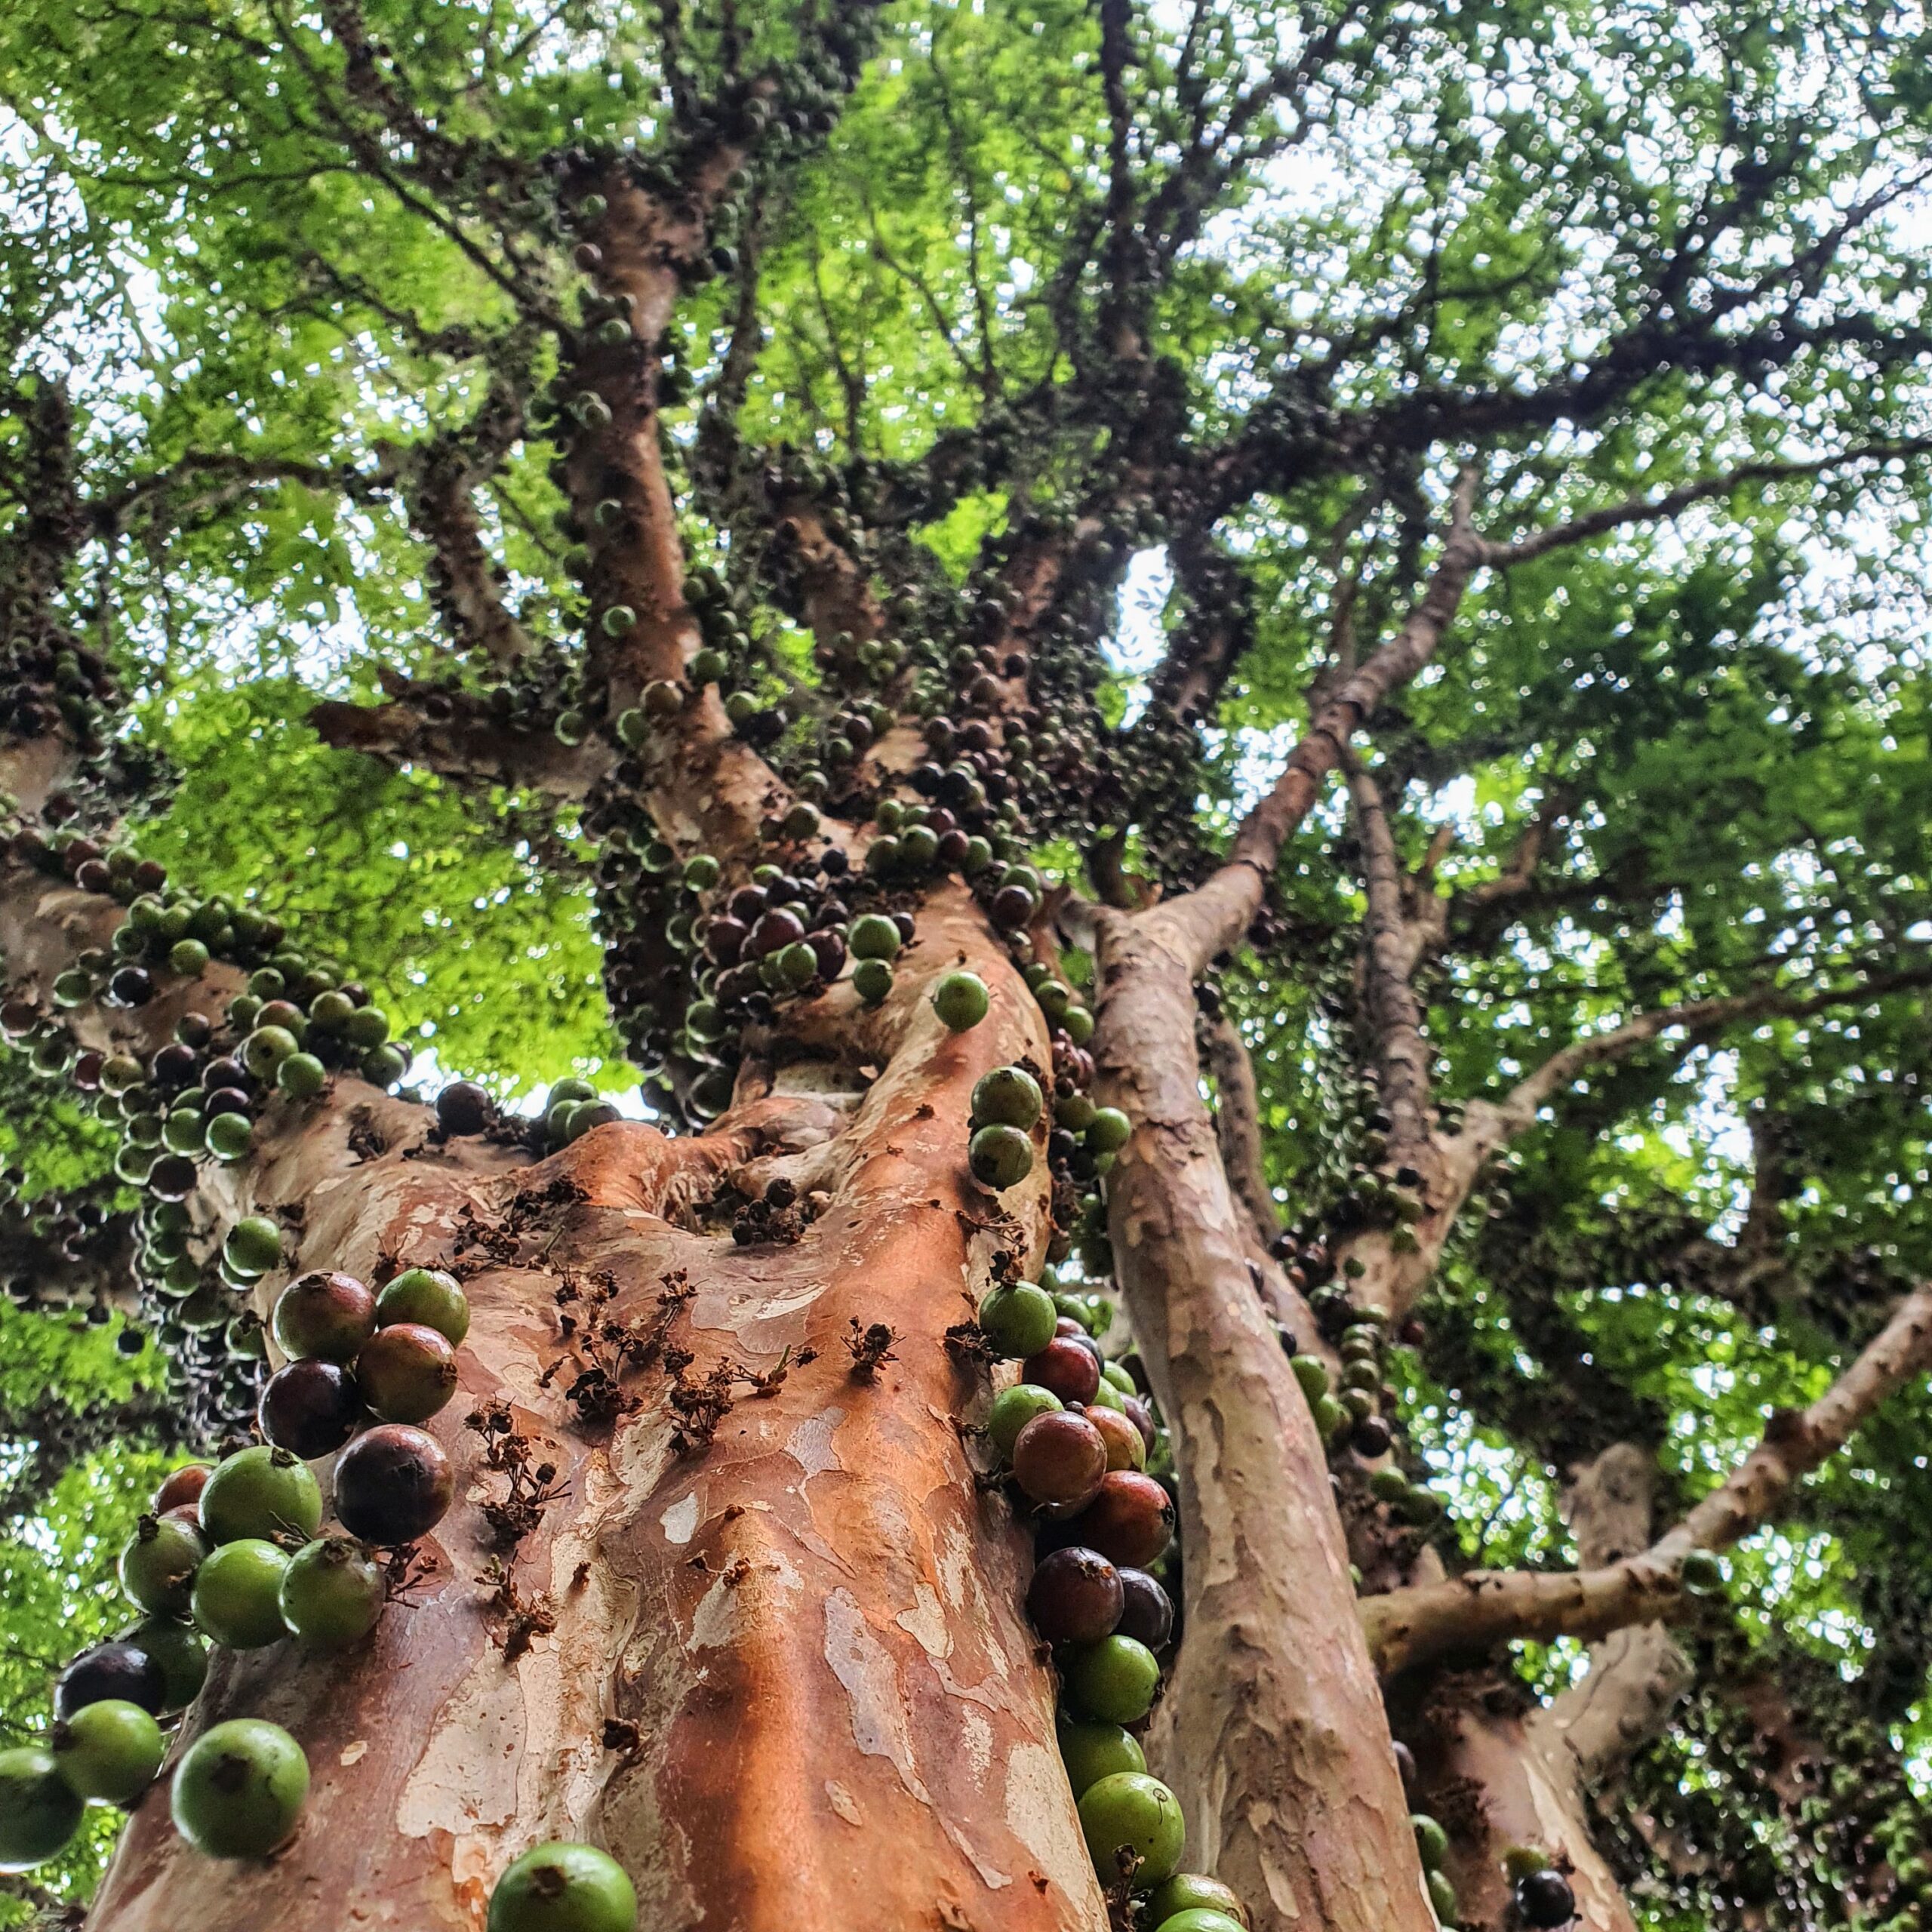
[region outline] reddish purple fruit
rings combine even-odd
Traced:
[[[1163,1586],[1145,1571],[1129,1566],[1117,1569],[1123,1593],[1123,1610],[1117,1627],[1118,1633],[1134,1638],[1152,1651],[1158,1651],[1166,1644],[1171,1634],[1174,1614],[1173,1602]]]
[[[1106,1474],[1106,1446],[1098,1430],[1083,1416],[1060,1410],[1038,1415],[1022,1429],[1014,1442],[1012,1460],[1014,1477],[1024,1492],[1035,1501],[1044,1504],[1075,1505],[1085,1503],[1096,1494]]]
[[[1067,1337],[1057,1336],[1047,1346],[1026,1360],[1023,1367],[1022,1380],[1049,1389],[1065,1404],[1088,1404],[1094,1400],[1101,1378],[1098,1357],[1090,1349]]]
[[[426,1420],[441,1410],[454,1393],[459,1377],[456,1352],[447,1338],[435,1329],[418,1323],[402,1322],[380,1328],[363,1346],[355,1362],[355,1379],[368,1407],[386,1422],[413,1424]]]
[[[123,1700],[158,1716],[165,1706],[167,1680],[162,1666],[146,1650],[132,1641],[117,1641],[99,1644],[74,1660],[56,1679],[52,1695],[56,1720],[69,1721],[76,1712],[107,1699]]]
[[[340,1364],[317,1356],[293,1360],[267,1380],[258,1405],[258,1423],[267,1442],[308,1462],[331,1454],[347,1442],[363,1417],[363,1404],[355,1377]]]
[[[337,1516],[349,1534],[377,1546],[393,1546],[413,1541],[435,1527],[454,1500],[454,1473],[447,1454],[434,1438],[414,1426],[385,1423],[368,1430],[345,1449],[336,1466],[334,1500]]]
[[[375,1297],[362,1282],[343,1273],[317,1271],[300,1275],[283,1291],[272,1310],[272,1327],[277,1345],[292,1359],[314,1356],[343,1364],[352,1361],[376,1327]]]
[[[1051,1642],[1096,1643],[1114,1632],[1125,1602],[1121,1580],[1114,1565],[1091,1549],[1074,1546],[1054,1550],[1041,1560],[1035,1569],[1026,1598],[1027,1614],[1041,1637]]]
[[[180,1506],[196,1505],[211,1472],[211,1465],[192,1462],[176,1469],[164,1479],[155,1494],[152,1503],[153,1512],[159,1516]]]
[[[1118,1469],[1106,1473],[1081,1521],[1080,1532],[1085,1543],[1116,1564],[1141,1569],[1158,1558],[1171,1541],[1174,1525],[1174,1505],[1166,1491],[1158,1481],[1138,1472]]]

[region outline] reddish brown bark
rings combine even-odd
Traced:
[[[1192,1832],[1190,1856],[1241,1892],[1260,1932],[1317,1925],[1327,1932],[1429,1932],[1432,1924],[1377,1684],[1355,1620],[1354,1586],[1321,1441],[1251,1280],[1239,1221],[1189,1054],[1173,1050],[1192,1032],[1192,977],[1183,953],[1160,928],[1158,911],[1137,919],[1099,915],[1098,1091],[1134,1121],[1134,1141],[1114,1171],[1109,1206],[1117,1272],[1175,1444],[1180,1481],[1187,1625],[1157,1742],[1158,1763],[1180,1795]]]
[[[774,1059],[771,1091],[691,1140],[617,1123],[531,1169],[481,1172],[434,1150],[409,1158],[421,1117],[392,1101],[371,1103],[388,1151],[358,1164],[337,1133],[291,1124],[266,1145],[250,1183],[257,1202],[304,1204],[296,1263],[374,1272],[383,1260],[476,1263],[461,1395],[433,1426],[462,1471],[458,1505],[423,1546],[432,1572],[356,1654],[312,1663],[281,1648],[223,1664],[192,1722],[256,1713],[288,1724],[309,1751],[315,1784],[298,1836],[269,1863],[222,1867],[189,1854],[168,1828],[161,1787],[139,1809],[91,1921],[112,1932],[380,1924],[473,1928],[501,1866],[536,1839],[588,1836],[608,1844],[636,1880],[647,1924],[961,1928],[1098,1927],[1104,1919],[1052,1737],[1051,1686],[1023,1617],[1026,1547],[1003,1500],[979,1493],[960,1429],[981,1389],[944,1346],[1001,1246],[1038,1260],[1044,1190],[1033,1182],[993,1202],[964,1173],[971,1084],[991,1064],[1045,1049],[1037,1012],[961,892],[936,894],[892,998],[856,1050],[892,1050],[878,1078]],[[563,1278],[614,1278],[620,1315],[649,1318],[680,1269],[693,1292],[670,1327],[694,1383],[725,1363],[782,1381],[764,1395],[740,1380],[709,1447],[680,1454],[662,1361],[626,1378],[642,1406],[609,1429],[587,1426],[540,1378],[560,1355],[554,1292]],[[493,1546],[478,1504],[501,1491],[462,1414],[497,1398],[557,1466],[556,1494],[510,1568],[518,1599],[557,1620],[514,1660],[483,1574]],[[782,1172],[830,1198],[795,1245],[738,1247],[705,1208],[720,1180]],[[921,998],[924,982],[964,951],[994,989],[992,1017],[970,1035],[946,1033]],[[853,1321],[891,1324],[894,1360],[862,1380],[844,1344]],[[491,1244],[457,1250],[469,1214]],[[532,1198],[555,1180],[583,1198]]]

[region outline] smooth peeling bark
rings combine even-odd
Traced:
[[[478,1926],[497,1873],[535,1841],[586,1838],[608,1845],[635,1880],[647,1923],[770,1932],[845,1925],[1097,1932],[1106,1922],[1053,1738],[1051,1684],[1023,1615],[1027,1544],[1002,1499],[978,1491],[961,1426],[983,1396],[983,1380],[946,1349],[1001,1244],[1035,1260],[1044,1232],[1044,1172],[997,1203],[970,1182],[963,1161],[971,1085],[989,1066],[1046,1048],[1037,1011],[961,893],[935,908],[867,1042],[897,1051],[861,1095],[829,1091],[816,1057],[774,1073],[772,1092],[688,1140],[617,1122],[527,1170],[464,1173],[432,1149],[408,1158],[414,1110],[383,1102],[373,1124],[394,1144],[357,1166],[316,1135],[275,1139],[254,1168],[260,1201],[302,1204],[298,1265],[374,1272],[380,1259],[475,1266],[460,1394],[431,1426],[460,1466],[459,1503],[422,1548],[433,1567],[357,1654],[309,1662],[284,1648],[221,1663],[191,1723],[249,1713],[285,1723],[305,1744],[315,1782],[298,1835],[266,1865],[217,1866],[189,1852],[171,1829],[159,1789],[139,1807],[90,1921],[102,1932],[337,1932],[346,1923],[417,1932]],[[624,1377],[643,1405],[611,1429],[586,1426],[567,1409],[555,1293],[565,1275],[614,1280],[618,1316],[650,1321],[675,1270],[694,1291],[668,1327],[695,1383],[726,1361],[780,1381],[763,1396],[741,1380],[708,1448],[681,1454],[661,1358]],[[479,1504],[506,1492],[463,1417],[498,1398],[557,1472],[539,1527],[518,1545],[510,1577],[524,1607],[543,1604],[556,1624],[506,1660],[505,1610],[482,1582],[493,1546]],[[783,1171],[831,1199],[795,1245],[737,1247],[722,1223],[694,1232],[688,1224],[727,1176],[756,1183]],[[989,1020],[966,1035],[948,1034],[924,1001],[924,982],[964,949],[994,990]],[[892,1325],[894,1358],[863,1380],[845,1346],[852,1321]],[[458,1254],[467,1213],[485,1234]]]
[[[1570,1764],[1519,1714],[1521,1687],[1498,1675],[1457,1680],[1432,1700],[1427,1740],[1418,1753],[1423,1804],[1451,1833],[1451,1850],[1444,1869],[1457,1889],[1460,1925],[1497,1932],[1516,1924],[1502,1855],[1513,1845],[1540,1849],[1567,1878],[1575,1895],[1580,1932],[1635,1932],[1635,1921],[1614,1873],[1594,1845],[1580,1792]]]
[[[1379,1688],[1360,1629],[1322,1442],[1251,1280],[1241,1229],[1195,1072],[1189,964],[1152,918],[1097,915],[1100,1023],[1095,1037],[1098,1097],[1128,1112],[1134,1128],[1109,1178],[1109,1211],[1116,1269],[1157,1395],[1177,1443],[1187,1629],[1155,1733],[1155,1761],[1179,1795],[1189,1822],[1189,1861],[1235,1886],[1253,1912],[1257,1932],[1319,1927],[1325,1932],[1432,1932],[1435,1920],[1426,1901]]]

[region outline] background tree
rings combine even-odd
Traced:
[[[1056,1666],[1022,1614],[1032,1508],[1000,1475],[974,1305],[1021,1274],[1121,1299],[1106,1339],[1155,1397],[1180,1536],[1159,1561],[1181,1611],[1145,1748],[1187,1813],[1191,1863],[1233,1886],[1257,1928],[1583,1921],[1916,1923],[1932,1879],[1923,1807],[1925,1048],[1932,878],[1925,850],[1924,27],[1885,9],[1486,6],[666,5],[22,0],[0,24],[8,201],[0,460],[5,1088],[6,1721],[38,1735],[50,1667],[118,1620],[97,1587],[167,1458],[250,1427],[275,1294],[299,1270],[454,1267],[473,1308],[460,1398],[433,1425],[457,1469],[457,1506],[395,1566],[402,1599],[346,1657],[220,1654],[188,1728],[240,1713],[286,1723],[313,1768],[302,1829],[272,1861],[217,1866],[142,1801],[93,1909],[102,1927],[477,1923],[503,1865],[534,1841],[594,1836],[629,1870],[651,1923],[1028,1927],[1152,1921],[1088,1855],[1054,1733]],[[293,1000],[318,1078],[242,1078],[242,1139],[215,1159],[162,1100],[247,1041],[269,998]],[[999,1189],[968,1171],[977,1080],[1023,1060],[1057,1103]],[[88,1894],[113,1832],[101,1813],[63,1860],[9,1883],[25,1911]],[[928,997],[956,969],[985,983],[988,1017],[955,1034]],[[264,1218],[275,1265],[240,1266],[228,1232]]]

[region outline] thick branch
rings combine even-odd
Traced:
[[[1352,736],[1392,691],[1410,681],[1432,657],[1485,551],[1471,521],[1475,477],[1467,472],[1458,483],[1449,535],[1428,588],[1394,638],[1376,651],[1321,704],[1270,793],[1254,808],[1237,832],[1228,861],[1194,892],[1167,903],[1151,915],[1197,972],[1237,938],[1254,916],[1284,842],[1312,808],[1324,780],[1337,768]]]
[[[1761,1527],[1786,1503],[1799,1482],[1837,1451],[1896,1390],[1932,1363],[1932,1288],[1921,1288],[1903,1303],[1881,1332],[1824,1395],[1804,1411],[1774,1411],[1760,1446],[1676,1526],[1642,1553],[1596,1569],[1564,1574],[1529,1572],[1471,1572],[1451,1582],[1364,1600],[1361,1615],[1379,1667],[1387,1677],[1457,1652],[1479,1652],[1506,1641],[1601,1637],[1617,1629],[1681,1614],[1684,1603],[1678,1575],[1683,1558],[1693,1549],[1723,1550]]]
[[[1392,1124],[1388,1138],[1391,1159],[1399,1164],[1429,1145],[1432,1138],[1431,1053],[1422,1030],[1423,1011],[1409,977],[1415,956],[1404,902],[1401,871],[1378,786],[1351,750],[1344,757],[1357,820],[1367,905],[1364,926],[1366,1004],[1374,1030],[1373,1048],[1381,1102]]]
[[[1835,1007],[1932,984],[1932,968],[1922,968],[1874,977],[1850,986],[1806,994],[1788,988],[1767,987],[1749,993],[1687,1002],[1641,1015],[1622,1026],[1584,1038],[1559,1051],[1518,1082],[1496,1109],[1509,1134],[1527,1127],[1543,1106],[1592,1066],[1617,1059],[1675,1028],[1709,1029],[1753,1017],[1806,1017]]]
[[[1223,1014],[1204,1027],[1205,1068],[1216,1085],[1214,1124],[1222,1162],[1234,1194],[1254,1224],[1258,1245],[1264,1250],[1281,1231],[1282,1223],[1267,1179],[1260,1118],[1260,1099],[1251,1056],[1237,1026]]]

